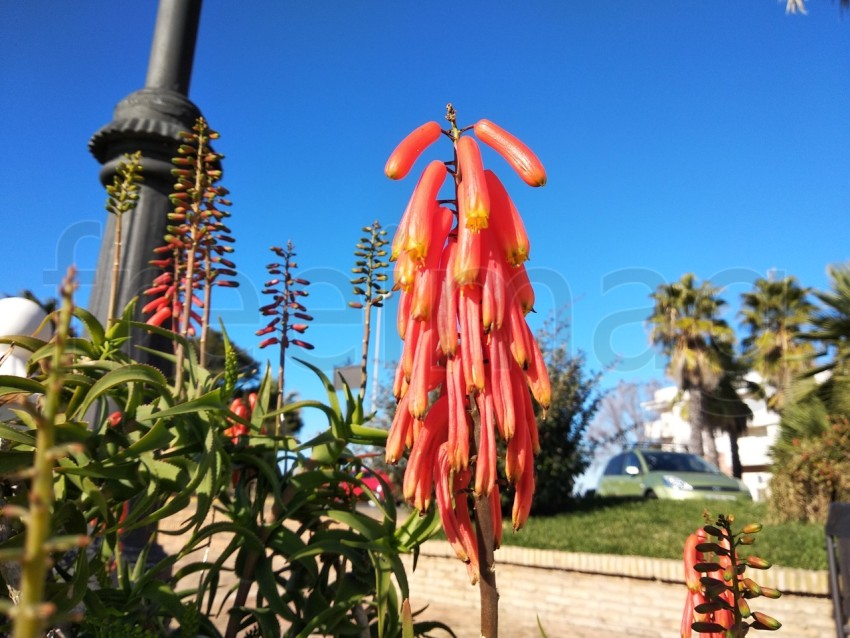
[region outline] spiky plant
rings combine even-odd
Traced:
[[[362,344],[359,398],[363,401],[368,376],[367,371],[368,355],[371,333],[371,311],[373,307],[381,308],[388,292],[384,287],[387,277],[385,270],[389,265],[385,259],[388,254],[384,248],[389,242],[385,239],[387,232],[381,226],[377,219],[371,225],[361,228],[367,236],[361,237],[354,253],[356,260],[352,271],[356,276],[350,280],[354,287],[352,293],[363,301],[349,302],[350,307],[364,310],[364,322]]]
[[[262,293],[271,296],[272,301],[260,308],[261,315],[271,318],[266,326],[256,332],[257,336],[271,335],[262,340],[258,346],[262,349],[279,344],[277,388],[277,409],[283,407],[285,382],[285,355],[287,349],[291,344],[307,350],[313,350],[313,345],[298,338],[291,338],[291,332],[302,334],[308,329],[308,322],[312,320],[301,300],[309,294],[306,289],[310,282],[302,278],[295,277],[293,273],[298,266],[294,259],[296,255],[291,239],[285,248],[273,246],[269,249],[281,260],[267,264],[266,269],[271,278],[266,282]],[[284,419],[282,415],[278,420],[276,434],[283,434]],[[300,321],[293,323],[293,319]]]
[[[175,166],[172,173],[177,179],[170,199],[173,205],[164,245],[154,250],[165,257],[149,262],[165,270],[144,293],[155,298],[142,309],[146,313],[152,313],[147,323],[158,326],[169,320],[172,330],[185,337],[200,336],[200,364],[205,365],[205,346],[209,328],[211,293],[214,286],[237,287],[235,264],[225,256],[233,252],[233,239],[224,221],[231,214],[222,208],[232,204],[226,199],[227,189],[217,184],[222,174],[220,163],[224,156],[210,148],[211,141],[219,138],[219,134],[210,128],[204,118],[200,116],[191,132],[182,132],[183,143],[178,147],[178,157],[171,159]],[[184,347],[182,341],[176,340],[176,386],[180,387],[183,374]]]

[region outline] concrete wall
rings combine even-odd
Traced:
[[[540,637],[538,619],[549,638],[597,638],[627,636],[637,638],[666,638],[678,636],[686,592],[683,582],[683,566],[679,561],[569,553],[508,547],[497,550],[497,582],[500,593],[500,636],[511,638]],[[422,619],[442,620],[451,626],[459,638],[478,636],[479,620],[478,588],[469,584],[464,566],[454,557],[447,543],[432,540],[423,547],[414,573],[410,557],[405,558],[414,610],[430,605],[421,615]],[[790,638],[825,638],[835,635],[826,573],[773,568],[752,577],[761,584],[779,588],[785,594],[779,600],[759,599],[751,601],[751,608],[774,616],[784,624],[776,636]]]

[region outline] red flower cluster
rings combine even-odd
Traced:
[[[532,397],[545,409],[550,404],[550,388],[545,362],[524,317],[534,306],[534,294],[523,263],[529,256],[529,241],[517,210],[495,173],[484,169],[477,140],[454,127],[444,132],[435,121],[414,130],[392,153],[385,170],[391,178],[404,177],[422,151],[444,133],[454,141],[454,200],[438,200],[439,192],[451,171],[438,159],[427,165],[412,195],[392,243],[391,260],[395,260],[395,288],[401,290],[397,327],[405,344],[394,382],[394,393],[399,402],[387,443],[387,462],[395,463],[410,449],[403,485],[404,496],[419,510],[428,509],[434,487],[444,530],[459,558],[468,564],[473,582],[478,578],[478,552],[470,516],[469,493],[490,498],[497,547],[502,529],[497,478],[497,433],[507,444],[505,476],[516,488],[512,516],[513,528],[518,531],[527,521],[534,489],[534,454],[540,450]],[[545,184],[545,173],[539,160],[515,138],[484,119],[473,127],[476,136],[499,151],[530,185]],[[471,414],[476,413],[481,427],[476,440]],[[439,394],[432,403],[431,392]]]
[[[227,189],[217,183],[221,177],[220,161],[223,156],[213,151],[209,145],[210,141],[219,138],[218,133],[209,128],[203,118],[199,118],[192,132],[181,133],[184,142],[178,149],[179,156],[171,159],[176,168],[171,170],[177,181],[169,198],[174,207],[168,216],[170,222],[164,244],[153,251],[159,256],[148,263],[164,270],[143,293],[153,299],[142,308],[143,314],[151,314],[146,323],[159,327],[171,318],[171,329],[189,336],[196,335],[196,326],[203,326],[205,317],[200,316],[208,310],[212,286],[237,287],[235,263],[225,256],[233,252],[231,230],[224,222],[231,214],[222,207],[230,206]]]
[[[233,399],[229,407],[230,411],[242,419],[250,422],[257,399],[257,393],[253,392],[248,395],[247,403],[244,398],[238,397]],[[227,420],[229,427],[223,431],[225,435],[231,437],[232,442],[235,444],[239,442],[240,437],[249,434],[249,429],[246,425],[228,417]]]

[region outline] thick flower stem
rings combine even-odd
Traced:
[[[361,361],[360,368],[360,377],[359,398],[361,401],[364,399],[368,376],[368,357],[371,332],[371,311],[372,305],[371,300],[367,300],[364,307],[364,325],[362,343]]]
[[[35,415],[37,426],[35,454],[32,472],[32,483],[28,511],[25,517],[26,533],[22,566],[21,591],[14,624],[14,638],[35,638],[41,635],[47,623],[48,616],[56,606],[44,602],[46,574],[49,568],[50,558],[46,546],[51,535],[50,522],[55,496],[53,482],[53,470],[55,455],[55,425],[59,414],[64,378],[62,367],[73,309],[72,295],[74,284],[74,272],[72,268],[62,286],[62,298],[53,355],[51,360],[41,414]]]
[[[476,532],[479,551],[480,573],[479,588],[481,612],[481,638],[496,638],[498,634],[498,605],[499,595],[496,584],[494,549],[494,537],[490,507],[490,497],[483,495],[475,497]]]
[[[499,595],[496,584],[494,549],[494,538],[493,521],[489,495],[479,494],[475,496],[475,506],[474,511],[479,559],[480,578],[479,583],[481,638],[498,638],[498,605]],[[473,407],[472,411],[475,449],[479,449],[481,438],[481,421],[478,411]],[[470,396],[470,405],[475,406],[475,400]]]

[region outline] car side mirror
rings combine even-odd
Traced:
[[[631,476],[636,476],[640,474],[640,470],[638,466],[630,465],[625,467],[625,473]]]

